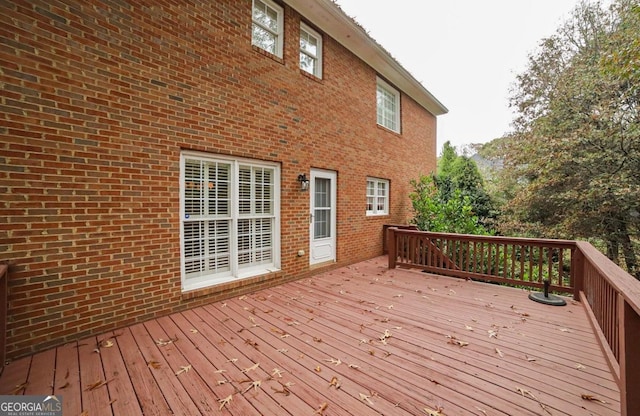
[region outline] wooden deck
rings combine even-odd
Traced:
[[[615,415],[620,413],[619,392],[581,305],[570,301],[566,307],[550,307],[527,300],[527,291],[398,269],[388,271],[386,256],[307,279],[165,317],[23,358],[7,365],[0,377],[0,394],[53,394],[63,396],[64,415],[170,415],[228,414],[237,415]]]

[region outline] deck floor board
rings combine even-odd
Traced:
[[[529,301],[525,290],[438,276],[405,269],[387,270],[385,256],[260,291],[155,319],[16,360],[5,366],[0,376],[0,394],[62,394],[65,414],[113,415],[226,414],[241,416],[262,415],[421,415],[440,409],[443,415],[471,414],[504,415],[619,415],[619,391],[581,304],[570,300],[566,307],[554,308]],[[606,403],[582,400],[581,394],[593,395]],[[469,343],[463,346],[455,345],[455,340]]]

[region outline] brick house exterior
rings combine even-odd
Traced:
[[[409,181],[433,170],[436,162],[436,116],[448,111],[330,0],[288,0],[279,2],[252,0],[183,1],[57,0],[44,2],[12,1],[0,3],[0,189],[2,196],[0,223],[0,261],[9,262],[7,342],[8,357],[17,357],[71,340],[306,276],[329,267],[357,262],[382,254],[382,227],[388,223],[404,223],[410,218]],[[391,129],[379,125],[377,84],[398,93],[398,125]],[[313,58],[322,70],[314,75],[301,67],[301,27],[321,42]],[[320,261],[314,262],[315,234],[333,238]],[[272,43],[270,23],[279,20],[276,43]],[[311,180],[309,190],[301,190],[300,174]]]

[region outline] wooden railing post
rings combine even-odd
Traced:
[[[387,228],[387,234],[386,239],[387,237],[388,259],[388,265],[389,269],[394,269],[396,266],[397,255],[396,242],[396,232],[397,228],[393,227]]]
[[[620,369],[621,416],[628,416],[640,415],[640,359],[640,344],[638,341],[638,334],[640,334],[640,316],[626,301],[623,295],[619,293],[618,298],[620,355],[619,359]]]
[[[576,302],[580,300],[580,292],[583,291],[584,283],[585,257],[578,244],[571,251],[571,263],[570,274],[571,284],[573,287],[573,298]]]

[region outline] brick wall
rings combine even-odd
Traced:
[[[309,194],[298,191],[297,175],[317,167],[338,172],[338,265],[359,261],[382,253],[382,224],[405,222],[410,215],[409,180],[435,167],[435,118],[407,96],[402,96],[402,134],[394,134],[376,125],[375,72],[333,40],[324,36],[324,69],[322,81],[301,73],[298,67],[298,30],[301,16],[285,6],[285,58],[276,59],[251,46],[251,1],[223,0],[200,2],[166,1],[51,1],[13,1],[0,3],[0,210],[0,261],[10,261],[8,343],[8,357],[16,357],[71,340],[310,274],[308,257],[295,255],[300,248],[308,251]],[[197,296],[182,296],[180,286],[179,207],[179,161],[182,148],[281,163],[281,213],[282,271],[270,279],[260,277],[203,291]],[[390,216],[370,218],[365,217],[367,175],[391,180]]]

